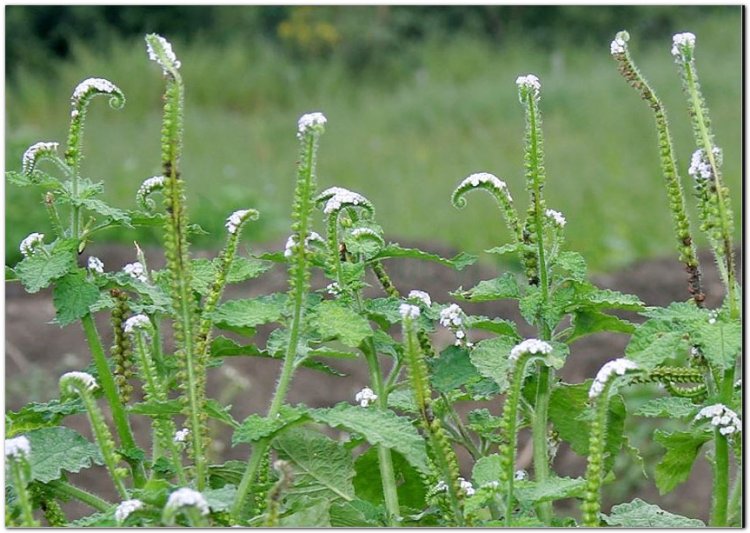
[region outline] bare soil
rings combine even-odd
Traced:
[[[32,295],[26,294],[18,284],[8,283],[6,287],[5,345],[6,353],[6,410],[17,410],[29,401],[46,401],[58,397],[57,379],[63,372],[85,368],[90,361],[82,330],[76,325],[61,328],[51,323],[54,313],[50,291],[45,291]],[[252,413],[262,413],[267,409],[278,375],[279,361],[236,356],[226,363],[238,374],[213,369],[209,375],[208,392],[210,397],[224,399],[234,383],[239,388],[230,400],[233,416],[240,421]],[[661,306],[688,298],[685,271],[675,259],[660,259],[639,263],[613,274],[597,276],[595,281],[599,286],[637,295],[648,305]],[[395,284],[405,293],[412,289],[426,290],[437,302],[453,301],[449,293],[460,286],[466,288],[498,274],[492,269],[477,264],[459,273],[437,264],[408,260],[395,260],[385,262]],[[651,480],[637,474],[628,475],[631,484],[626,495],[618,494],[617,501],[605,502],[604,511],[611,505],[638,497],[674,512],[706,520],[711,496],[710,469],[706,459],[698,459],[689,480],[668,495],[660,496]],[[290,403],[302,402],[310,406],[329,406],[342,401],[353,401],[354,394],[369,383],[366,365],[360,360],[346,360],[330,365],[348,374],[346,378],[330,376],[304,368],[296,374],[288,399]],[[571,347],[571,354],[561,374],[565,382],[576,383],[593,376],[604,362],[622,355],[628,338],[620,334],[597,334],[580,340]],[[275,268],[258,279],[229,287],[225,298],[245,298],[287,289],[284,268]],[[133,249],[121,246],[91,246],[85,255],[98,255],[108,270],[118,269],[135,259]],[[115,502],[116,498],[104,469],[96,467],[72,477],[74,483],[94,490]],[[704,288],[708,308],[719,305],[722,289],[712,258],[704,252],[702,259]],[[467,312],[505,318],[524,324],[514,303],[509,301],[464,305]],[[231,448],[229,431],[218,427],[214,448],[210,451],[215,461],[248,458],[247,445]],[[585,469],[585,458],[580,457],[562,445],[555,460],[555,469],[562,475],[581,476]],[[140,443],[147,447],[150,423],[146,417],[133,417],[134,430]],[[107,316],[101,315],[96,319],[106,347],[112,342]],[[521,440],[518,468],[529,468],[531,464],[530,448]],[[65,423],[90,436],[85,418],[76,415]],[[164,264],[157,249],[146,253],[151,268],[159,268]],[[78,517],[90,512],[81,506],[69,503],[66,507],[70,517]],[[450,258],[456,251],[427,244],[420,247]],[[460,453],[465,476],[471,473],[468,455]],[[437,335],[438,346],[448,345],[450,338]],[[658,453],[661,447],[647,440],[644,444]],[[314,278],[313,287],[325,286],[322,278]],[[484,405],[497,414],[502,405]],[[575,513],[575,502],[561,505]],[[460,409],[465,412],[478,404],[468,404]],[[273,249],[281,249],[284,243],[274,243]],[[532,330],[521,328],[522,333],[532,335]],[[377,293],[373,279],[373,295]],[[268,332],[258,332],[262,338]],[[640,419],[645,425],[651,421]]]

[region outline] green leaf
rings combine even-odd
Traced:
[[[331,505],[329,510],[330,516],[330,527],[337,527],[360,528],[365,527],[384,527],[383,515],[381,508],[377,507],[366,501],[360,500],[353,500],[349,502],[336,502]],[[404,501],[400,496],[399,498],[400,503]]]
[[[210,316],[220,328],[230,327],[247,328],[254,328],[260,325],[279,321],[282,317],[286,307],[287,297],[283,294],[275,294],[251,299],[245,299],[231,300],[219,306]]]
[[[290,407],[292,406],[282,406],[278,416],[271,418],[263,417],[257,414],[253,414],[247,417],[236,429],[232,437],[232,446],[242,443],[252,443],[264,438],[275,436],[283,430],[303,418],[306,414],[306,409],[302,406]]]
[[[234,259],[227,275],[227,283],[238,283],[256,278],[267,271],[272,267],[272,263],[251,257],[243,257],[239,256]]]
[[[739,355],[742,349],[742,325],[739,321],[735,322],[725,322],[717,319],[713,324],[707,321],[693,322],[691,330],[694,341],[699,345],[704,356],[709,362],[724,370],[735,367]]]
[[[471,352],[470,357],[471,363],[474,365],[481,375],[494,380],[500,388],[501,393],[507,390],[509,383],[508,379],[509,369],[509,362],[508,357],[512,348],[517,344],[517,339],[512,337],[505,336],[479,341]]]
[[[586,484],[586,480],[582,478],[562,478],[553,476],[543,482],[529,481],[519,481],[514,484],[514,491],[516,496],[520,501],[524,501],[532,503],[540,502],[553,501],[563,499],[579,497],[583,494]]]
[[[54,288],[53,295],[53,301],[56,311],[56,322],[62,326],[67,325],[81,318],[90,312],[90,307],[99,300],[100,290],[95,284],[88,280],[84,271],[80,269],[69,273],[59,279]]]
[[[13,269],[7,265],[5,267],[5,280],[6,282],[13,281],[18,281],[19,279]]]
[[[63,276],[76,267],[77,244],[75,240],[70,239],[56,242],[49,251],[49,257],[40,250],[25,258],[17,264],[14,270],[21,282],[29,293],[35,293],[46,287],[53,281]]]
[[[684,398],[667,396],[658,398],[651,399],[637,409],[634,413],[637,416],[670,418],[677,419],[691,417],[697,413],[698,408],[689,398]]]
[[[373,446],[357,458],[354,465],[356,473],[353,482],[356,495],[366,501],[376,505],[384,505],[384,497],[377,448]],[[391,455],[396,481],[399,502],[400,506],[415,509],[421,509],[425,507],[425,499],[426,493],[421,474],[400,454],[392,450]]]
[[[397,298],[390,297],[388,298],[376,298],[365,301],[365,309],[369,317],[373,320],[380,321],[379,319],[385,320],[387,324],[397,324],[401,322],[399,307],[403,302]]]
[[[152,399],[146,402],[137,403],[127,407],[128,413],[158,418],[165,418],[183,414],[184,408],[179,399],[173,399],[160,401]],[[240,426],[229,413],[231,406],[221,406],[215,399],[208,399],[205,405],[205,412],[209,417],[222,422],[234,428]]]
[[[226,279],[226,283],[238,283],[255,278],[268,270],[271,266],[270,262],[253,258],[239,257],[235,257],[227,274]],[[219,259],[212,260],[201,258],[191,260],[192,289],[202,295],[204,295],[208,293],[216,277],[219,267]]]
[[[70,428],[57,426],[59,427],[43,428],[28,432],[25,436],[30,440],[31,450],[30,461],[31,471],[31,479],[39,482],[46,483],[59,478],[63,475],[63,471],[76,473],[95,464],[104,464],[98,447]]]
[[[570,343],[587,335],[594,333],[605,331],[611,332],[632,333],[637,329],[635,325],[627,321],[614,316],[605,314],[599,311],[583,308],[574,311],[572,321],[573,329],[564,342]]]
[[[257,346],[253,345],[240,345],[234,341],[224,336],[218,336],[212,340],[210,348],[211,357],[247,356],[270,357],[270,355],[263,351],[259,350]]]
[[[589,284],[585,284],[579,294],[578,300],[588,307],[592,307],[596,309],[615,309],[635,311],[643,310],[645,305],[637,296],[623,293],[608,289],[601,289]]]
[[[234,419],[230,413],[232,405],[222,406],[216,399],[207,399],[205,406],[205,412],[209,417],[226,424],[235,429],[239,427],[239,423]]]
[[[691,432],[668,432],[658,429],[654,433],[654,440],[666,449],[666,453],[655,469],[655,481],[661,495],[671,491],[678,485],[688,479],[694,462],[703,444],[711,439],[712,433],[708,432],[695,433]]]
[[[563,251],[558,254],[554,262],[554,266],[562,270],[568,274],[568,277],[562,279],[571,279],[577,281],[585,281],[587,274],[587,266],[585,260],[581,254],[571,251]]]
[[[473,288],[466,290],[459,289],[451,294],[460,299],[473,302],[480,302],[511,298],[518,299],[521,294],[516,277],[513,273],[508,272],[497,278],[490,280],[481,281]]]
[[[492,454],[479,458],[473,466],[472,475],[472,479],[476,487],[480,487],[489,483],[495,482],[500,480],[502,468],[501,463],[501,457],[497,454]]]
[[[355,474],[351,454],[344,446],[319,433],[298,428],[294,428],[280,434],[273,442],[273,447],[278,451],[280,456],[292,463],[294,474],[294,485],[286,494],[306,495],[312,497],[319,496],[331,501],[339,499],[350,501],[354,499],[354,491],[352,480]]]
[[[331,300],[326,300],[321,302],[309,319],[312,326],[320,333],[323,338],[336,339],[349,347],[358,347],[362,341],[373,333],[368,320],[364,318],[349,308]]]
[[[668,512],[655,505],[649,504],[636,497],[632,502],[613,506],[609,515],[603,517],[605,522],[611,526],[618,526],[630,528],[685,528],[706,527],[702,521],[685,517]]]
[[[451,259],[446,259],[434,254],[411,248],[404,248],[399,245],[394,243],[390,243],[373,258],[373,260],[381,260],[391,258],[410,258],[431,261],[450,267],[456,270],[462,270],[467,266],[474,264],[479,257],[475,255],[462,252]]]
[[[281,517],[279,521],[279,527],[284,528],[310,528],[314,527],[323,528],[331,527],[330,514],[330,510],[331,502],[325,499],[315,498],[316,499],[306,498],[300,506],[301,510],[285,516]]]
[[[501,336],[509,336],[520,339],[515,323],[508,320],[497,318],[491,319],[487,317],[474,315],[472,316],[468,316],[465,322],[466,327],[470,329],[479,329],[491,332]]]
[[[28,432],[39,428],[46,427],[57,426],[63,418],[70,415],[84,413],[86,410],[80,398],[76,397],[62,402],[56,399],[46,403],[31,403],[26,405],[20,410],[16,412],[10,411],[6,413],[6,430],[5,437],[9,438],[21,433]]]
[[[202,493],[210,509],[216,512],[227,511],[231,508],[235,498],[237,490],[236,486],[232,485],[226,485],[217,489],[205,489]]]
[[[638,363],[640,367],[648,370],[660,365],[676,362],[688,353],[690,348],[687,334],[675,329],[674,324],[656,319],[650,319],[637,327],[625,349],[625,353],[629,358]]]
[[[131,222],[127,212],[123,210],[113,207],[98,199],[90,198],[80,200],[79,204],[83,207],[98,214],[123,225],[126,227],[132,228]]]
[[[421,472],[428,473],[428,463],[425,445],[424,441],[410,421],[405,418],[399,417],[395,413],[374,408],[363,408],[346,403],[340,403],[332,408],[314,409],[310,410],[310,415],[312,419],[336,428],[342,427],[362,435],[372,444],[381,444],[402,454],[406,460]]]
[[[471,410],[468,415],[468,427],[492,442],[499,442],[503,438],[498,429],[502,426],[502,417],[498,416],[493,416],[487,408]]]
[[[482,377],[477,371],[469,357],[469,351],[462,347],[450,346],[442,351],[438,357],[429,361],[431,368],[431,380],[433,388],[439,392],[447,393],[455,389],[457,389],[471,382],[479,381]]]
[[[209,483],[212,488],[216,488],[228,485],[239,485],[247,466],[245,461],[231,460],[219,465],[209,465]]]

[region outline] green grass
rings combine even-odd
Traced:
[[[514,38],[512,44],[497,49],[465,37],[424,44],[410,51],[401,72],[368,73],[351,77],[336,59],[303,64],[262,43],[250,50],[237,44],[221,48],[204,43],[174,42],[187,87],[186,137],[183,173],[188,185],[189,216],[212,234],[196,244],[208,247],[220,240],[226,215],[242,207],[257,207],[262,216],[249,238],[258,241],[286,237],[296,161],[296,120],[303,112],[322,110],[329,120],[320,145],[319,186],[343,185],[364,194],[375,204],[379,221],[390,238],[441,242],[474,252],[505,242],[509,236],[491,199],[477,194],[461,212],[450,207],[450,194],[459,181],[472,172],[489,171],[506,180],[520,210],[525,208],[522,159],[523,116],[515,85],[516,76],[532,72],[541,78],[547,175],[546,197],[549,207],[562,211],[568,220],[566,237],[571,247],[583,253],[594,270],[611,269],[641,258],[674,253],[670,219],[658,163],[653,120],[647,107],[619,76],[606,41],[597,48],[566,48],[549,53],[539,50],[530,39]],[[131,207],[140,182],[159,172],[158,147],[162,82],[158,68],[147,60],[142,42],[123,42],[105,50],[77,49],[73,61],[60,65],[52,76],[25,72],[6,89],[6,169],[17,169],[24,149],[38,140],[65,140],[70,92],[86,76],[103,76],[118,84],[129,99],[123,111],[110,110],[103,99],[94,101],[86,124],[84,173],[105,181],[106,197],[119,207]],[[719,145],[724,149],[724,175],[733,195],[735,215],[739,221],[741,174],[741,33],[739,9],[732,14],[705,18],[684,29],[698,35],[697,62]],[[671,34],[657,44],[631,43],[633,57],[667,106],[683,181],[689,192],[687,169],[694,146],[677,70],[670,55]],[[28,232],[48,229],[38,193],[6,186],[6,262],[18,259],[17,244]],[[108,237],[125,242],[154,240],[158,236],[123,231]]]

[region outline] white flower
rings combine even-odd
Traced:
[[[130,500],[126,500],[121,502],[116,509],[114,515],[115,519],[119,524],[125,521],[129,515],[138,510],[144,507],[144,503],[137,499],[132,499]]]
[[[710,419],[712,425],[718,428],[720,433],[726,436],[741,432],[742,430],[742,421],[736,413],[722,404],[715,404],[704,408],[696,415],[694,420]]]
[[[381,239],[380,235],[375,231],[370,228],[362,227],[358,227],[351,231],[351,235],[356,238],[361,236],[366,235],[374,237],[379,240]]]
[[[227,219],[225,226],[230,234],[235,234],[237,230],[242,223],[250,212],[249,208],[248,210],[238,210],[232,213]]]
[[[287,240],[284,253],[285,258],[290,258],[293,253],[293,248],[296,243],[296,235],[292,233]],[[316,232],[312,231],[314,232],[310,232],[305,240],[305,246],[309,249],[310,244],[314,241],[325,242],[323,238]]]
[[[143,181],[136,194],[136,199],[140,202],[146,202],[146,197],[156,190],[164,187],[167,179],[163,176],[160,175],[151,177]]]
[[[515,361],[522,355],[527,353],[534,354],[542,354],[546,355],[552,352],[553,348],[549,343],[541,340],[532,338],[533,339],[527,339],[512,348],[509,357],[510,360]]]
[[[589,398],[595,398],[603,391],[605,386],[611,377],[615,375],[623,376],[627,370],[636,370],[640,367],[634,362],[624,358],[619,358],[608,362],[599,370],[593,382],[589,392]]]
[[[691,157],[691,163],[687,173],[695,179],[713,179],[713,169],[707,156],[705,151],[703,149],[699,149],[694,151]],[[717,166],[721,165],[722,159],[722,150],[718,147],[713,147],[711,151],[714,157],[714,160]]]
[[[447,490],[447,484],[442,480],[440,480],[436,485],[434,489],[435,492],[446,492]]]
[[[499,481],[490,481],[480,486],[480,488],[498,489],[500,485]]]
[[[558,211],[551,209],[546,209],[545,214],[548,218],[552,219],[555,224],[560,227],[564,227],[566,223],[565,217]]]
[[[99,258],[91,255],[88,259],[88,267],[92,272],[103,273],[104,271],[104,264]]]
[[[619,35],[611,42],[610,49],[611,55],[616,55],[625,53],[626,49],[626,41]]]
[[[378,397],[369,387],[365,387],[359,392],[355,396],[355,401],[359,402],[361,407],[366,407],[375,401]]]
[[[143,265],[139,262],[136,262],[125,265],[122,270],[133,278],[141,281],[147,284],[148,279],[145,273],[145,269]]]
[[[417,319],[420,315],[420,310],[417,306],[410,304],[404,303],[399,306],[399,312],[403,320],[404,319]]]
[[[30,234],[21,242],[19,247],[22,254],[27,257],[33,254],[35,248],[43,243],[44,238],[44,234],[35,232]]]
[[[120,92],[117,86],[108,80],[101,78],[89,78],[78,84],[78,85],[74,90],[71,101],[72,100],[72,105],[77,106],[81,99],[90,92],[94,90],[100,93],[111,94],[116,94]]]
[[[369,201],[365,197],[358,193],[342,188],[336,187],[333,195],[328,199],[324,207],[324,213],[328,214],[341,209],[342,205],[369,205]]]
[[[458,187],[460,189],[468,185],[476,188],[483,184],[489,184],[493,189],[505,191],[509,197],[509,194],[506,183],[492,174],[485,172],[481,172],[472,174],[463,180]]]
[[[408,299],[413,299],[418,300],[424,304],[424,306],[428,308],[431,307],[431,300],[430,295],[426,292],[419,290],[411,290],[408,295]]]
[[[301,116],[298,121],[298,132],[297,136],[300,140],[309,131],[314,128],[321,128],[326,124],[327,120],[323,114],[319,112],[313,112]]]
[[[463,317],[462,319],[463,312],[460,307],[456,304],[451,304],[440,312],[440,324],[445,327],[454,327],[461,326],[463,322]]]
[[[467,496],[471,496],[475,494],[475,490],[471,482],[468,481],[461,477],[458,478],[461,489],[464,491]]]
[[[528,476],[527,472],[524,470],[517,470],[514,475],[514,479],[520,481],[527,480]]]
[[[166,506],[168,509],[175,510],[182,507],[191,506],[196,507],[202,515],[207,515],[209,512],[209,508],[207,502],[202,494],[199,492],[189,488],[183,487],[171,493],[168,499]]]
[[[180,69],[181,64],[172,49],[171,43],[161,36],[155,34],[149,35],[146,40],[147,46],[147,51],[149,59],[158,63],[163,69],[165,73],[171,68]],[[161,58],[155,49],[151,40],[152,39],[155,41],[163,51],[169,64],[163,63]]]
[[[132,334],[137,330],[150,330],[151,326],[151,323],[147,315],[140,314],[131,317],[126,320],[123,328],[125,333]]]
[[[76,371],[68,372],[62,375],[59,380],[60,386],[68,392],[76,392],[76,388],[70,383],[74,381],[84,385],[87,390],[92,391],[98,387],[96,380],[92,375],[84,372]]]
[[[56,152],[60,143],[54,142],[46,142],[42,141],[36,143],[28,148],[24,153],[22,157],[22,172],[26,174],[30,173],[33,168],[36,161],[41,152]]]
[[[538,77],[532,74],[529,74],[524,76],[520,76],[516,79],[516,83],[518,87],[521,91],[528,90],[533,91],[534,98],[538,97],[541,87]]]
[[[332,294],[330,295],[338,297],[337,296],[341,295],[343,291],[342,290],[340,286],[337,282],[333,282],[329,284],[328,284],[325,289],[327,293]]]
[[[176,443],[182,443],[186,442],[190,433],[190,431],[188,428],[184,428],[181,430],[176,431],[172,440]]]
[[[683,33],[675,34],[673,37],[673,45],[671,51],[672,55],[679,58],[682,54],[682,48],[687,47],[691,49],[694,48],[696,38],[694,34],[689,32],[685,32]]]
[[[6,459],[21,459],[29,457],[31,450],[30,443],[27,437],[23,436],[17,437],[5,440],[5,455]]]

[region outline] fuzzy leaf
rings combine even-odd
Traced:
[[[378,298],[367,300],[365,303],[365,309],[368,315],[372,320],[379,321],[379,319],[385,320],[389,324],[397,324],[401,322],[399,307],[403,302],[397,298],[390,297],[388,298]]]
[[[508,320],[498,318],[492,319],[482,316],[468,316],[465,323],[467,328],[472,329],[480,329],[494,333],[499,336],[511,336],[516,338],[520,338],[515,323]]]
[[[439,392],[447,393],[451,391],[459,388],[468,383],[479,381],[482,377],[470,360],[468,350],[464,348],[455,346],[450,346],[442,351],[438,357],[429,361],[431,368],[431,380],[433,388]]]
[[[223,511],[228,511],[231,507],[236,495],[237,489],[235,485],[224,485],[223,487],[216,489],[205,489],[202,493],[211,510],[216,512]]]
[[[581,254],[571,251],[564,251],[559,253],[555,260],[554,265],[568,274],[568,276],[563,279],[571,279],[577,281],[583,281],[586,279],[587,271],[587,266],[585,260]]]
[[[368,321],[349,308],[331,300],[327,300],[320,303],[310,318],[311,324],[324,338],[335,339],[350,347],[357,347],[366,338],[372,335],[372,329]]]
[[[384,505],[384,497],[377,448],[372,446],[355,460],[355,468],[356,474],[353,481],[356,495],[366,501],[376,505]],[[399,505],[414,509],[424,509],[426,492],[420,473],[399,453],[392,451],[391,455],[395,474]]]
[[[98,199],[90,198],[80,200],[79,204],[89,210],[129,228],[132,228],[131,222],[127,212],[123,210],[113,207]]]
[[[625,350],[626,355],[645,369],[650,369],[670,362],[674,363],[688,353],[689,349],[688,337],[685,333],[675,330],[669,322],[663,322],[653,319],[647,321],[636,328]]]
[[[495,381],[499,387],[501,393],[505,391],[509,385],[508,379],[509,369],[509,362],[508,357],[512,348],[517,344],[517,339],[512,337],[505,336],[484,340],[479,342],[471,352],[470,357],[471,362],[476,368],[480,374]]]
[[[641,406],[633,413],[637,416],[670,418],[677,419],[691,417],[695,415],[699,407],[692,403],[690,399],[684,398],[667,396],[658,398],[651,399]]]
[[[660,494],[666,494],[688,479],[694,462],[703,444],[711,439],[712,433],[706,432],[697,433],[676,431],[671,433],[657,429],[654,433],[654,440],[666,448],[666,453],[655,469],[655,481]]]
[[[254,328],[259,325],[280,321],[286,308],[287,297],[283,294],[274,294],[251,299],[245,299],[231,300],[219,306],[211,315],[218,327]]]
[[[366,501],[360,500],[353,500],[350,502],[337,502],[331,505],[329,510],[330,516],[330,527],[336,527],[358,528],[369,527],[381,527],[385,526],[380,508]],[[403,504],[404,500],[399,493],[399,503]]]
[[[14,271],[25,288],[30,293],[35,293],[46,287],[54,280],[63,276],[76,267],[76,260],[77,244],[74,240],[70,239],[57,242],[49,252],[50,256],[40,251],[26,257],[15,266]]]
[[[459,289],[451,294],[460,299],[472,302],[480,302],[512,298],[517,299],[520,295],[520,291],[516,277],[513,273],[508,272],[497,278],[490,280],[481,281],[473,288],[466,290]]]
[[[447,266],[459,271],[476,262],[479,256],[462,252],[451,259],[447,259],[431,253],[411,248],[404,248],[399,245],[394,243],[390,243],[373,258],[373,260],[379,260],[391,258],[408,258],[431,261]]]
[[[489,249],[485,250],[485,253],[497,255],[505,255],[513,253],[528,252],[533,252],[536,250],[533,246],[521,243],[512,243]]]
[[[253,258],[235,257],[226,278],[226,283],[239,283],[256,277],[268,270],[272,265],[268,262]],[[219,268],[219,259],[212,260],[202,258],[191,261],[192,288],[202,296],[208,293],[213,283]]]
[[[477,460],[473,467],[472,474],[472,479],[475,486],[480,487],[489,483],[499,481],[502,469],[501,462],[501,457],[497,454],[490,454],[492,455],[484,456]]]
[[[623,293],[608,289],[601,289],[591,285],[585,284],[587,290],[582,291],[579,295],[578,299],[588,307],[599,309],[615,309],[637,311],[644,309],[644,304],[637,296]]]
[[[80,269],[69,273],[59,279],[54,288],[53,295],[53,301],[56,311],[56,321],[59,325],[64,326],[76,321],[90,312],[90,307],[98,301],[100,293],[98,286],[87,280],[85,272]]]
[[[274,436],[283,430],[296,422],[305,416],[306,412],[305,408],[301,406],[292,407],[288,406],[283,406],[279,412],[279,416],[270,419],[257,414],[253,414],[247,417],[236,429],[232,437],[232,446],[242,443],[252,443],[264,438]]]
[[[284,528],[326,528],[331,527],[330,516],[330,510],[331,502],[326,499],[314,498],[316,499],[305,498],[303,503],[299,506],[300,510],[282,517],[279,519],[279,527]]]
[[[17,412],[10,411],[6,413],[6,428],[5,437],[9,438],[21,433],[44,427],[57,426],[60,421],[65,417],[69,415],[84,413],[85,409],[80,398],[76,398],[62,402],[56,399],[46,403],[31,403],[26,405]]]
[[[170,417],[182,414],[184,409],[179,399],[173,399],[161,401],[153,400],[137,403],[127,407],[128,413],[158,418]],[[229,413],[231,406],[221,406],[215,399],[210,399],[206,401],[205,412],[209,417],[222,422],[234,428],[240,426]]]
[[[636,497],[632,502],[613,506],[609,515],[602,518],[609,526],[618,526],[630,528],[685,528],[706,527],[702,521],[685,517],[668,512],[655,505],[649,504]]]
[[[29,439],[32,451],[30,457],[31,479],[39,482],[46,483],[59,478],[63,475],[63,471],[76,473],[95,464],[104,464],[98,447],[70,428],[57,426],[50,428],[41,428],[27,433],[25,437]]]
[[[354,500],[354,491],[352,480],[355,474],[351,454],[344,446],[319,433],[301,429],[292,429],[281,434],[272,442],[281,457],[288,460],[293,464],[294,474],[294,486],[286,493],[303,494],[310,496],[320,496],[330,500],[342,499],[346,501]]]
[[[605,331],[627,333],[632,333],[636,329],[635,325],[627,321],[614,316],[605,314],[599,311],[584,308],[574,311],[572,321],[573,329],[565,341],[571,343],[576,340],[590,334]]]
[[[706,321],[693,322],[691,330],[692,336],[696,343],[700,345],[704,357],[711,363],[724,370],[734,367],[742,348],[742,325],[739,321],[735,322],[726,322],[719,320],[712,324]]]
[[[310,410],[310,417],[316,421],[337,428],[343,428],[363,435],[367,441],[374,445],[381,444],[402,454],[407,461],[424,474],[428,472],[428,462],[424,441],[408,419],[397,416],[395,413],[374,408],[363,408],[346,403],[340,403],[332,408],[316,409]]]
[[[551,477],[543,482],[527,481],[519,481],[514,484],[514,490],[517,497],[520,501],[524,501],[532,503],[550,501],[578,497],[582,496],[585,489],[586,480],[582,478],[569,478]]]
[[[240,345],[227,337],[219,336],[212,340],[210,349],[211,357],[247,356],[272,357],[264,351],[259,350],[257,346],[253,345]]]

